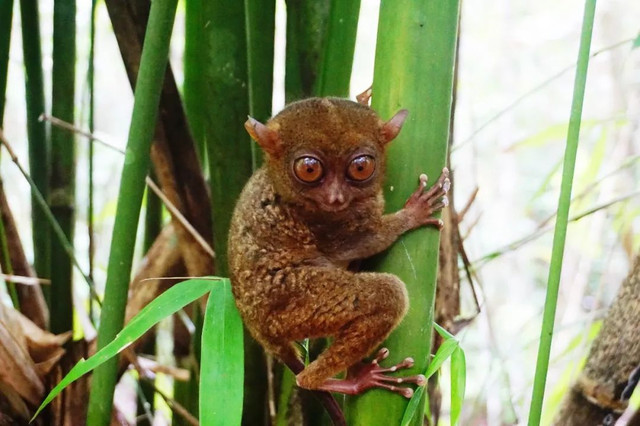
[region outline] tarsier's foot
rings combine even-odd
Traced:
[[[318,389],[332,392],[336,392],[353,395],[359,394],[371,388],[380,388],[389,390],[398,393],[407,398],[411,398],[414,392],[412,388],[399,386],[412,383],[423,387],[427,382],[425,376],[421,374],[420,375],[405,377],[393,377],[386,374],[392,373],[402,369],[411,368],[414,364],[413,358],[407,358],[398,364],[387,368],[382,368],[378,363],[388,357],[389,353],[389,349],[383,348],[377,354],[374,360],[369,363],[359,363],[351,367],[348,371],[346,379],[329,379],[322,384]]]
[[[445,167],[437,181],[432,187],[425,191],[427,184],[427,177],[424,173],[419,176],[420,183],[418,188],[409,198],[405,204],[405,209],[410,211],[412,218],[416,221],[418,226],[431,225],[442,228],[443,224],[442,220],[431,217],[434,213],[446,207],[449,203],[447,195],[450,188],[449,170]]]

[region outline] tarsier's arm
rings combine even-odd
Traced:
[[[411,195],[402,209],[397,212],[382,216],[378,229],[342,243],[339,250],[331,254],[331,258],[336,261],[351,261],[372,256],[386,249],[397,240],[399,236],[412,229],[428,225],[442,228],[442,221],[431,216],[448,204],[447,193],[450,186],[447,169],[445,168],[438,180],[429,190],[425,191],[427,183],[427,178],[424,174],[420,176],[420,183],[418,189]]]

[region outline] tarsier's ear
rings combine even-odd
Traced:
[[[281,142],[277,131],[269,128],[262,123],[249,116],[244,125],[249,134],[260,146],[265,152],[276,156],[281,150]]]
[[[369,106],[369,102],[372,95],[372,86],[370,86],[370,87],[361,93],[356,96],[356,98],[357,102],[363,105]]]
[[[398,112],[387,122],[382,126],[381,131],[381,137],[383,142],[387,143],[396,138],[400,131],[404,122],[408,115],[408,110],[404,109]]]

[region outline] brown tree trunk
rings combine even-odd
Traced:
[[[554,424],[563,426],[613,424],[628,405],[628,400],[640,377],[640,254],[636,259],[630,273],[623,283],[605,318],[602,328],[591,349],[584,369],[576,382],[565,398],[562,407],[556,416]]]

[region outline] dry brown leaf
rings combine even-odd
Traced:
[[[0,363],[3,367],[0,371],[0,382],[5,384],[12,388],[26,400],[35,406],[39,403],[44,392],[44,385],[38,374],[35,366],[26,349],[21,344],[25,339],[20,328],[9,328],[6,321],[0,320]]]

